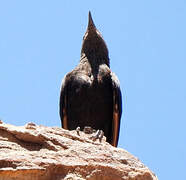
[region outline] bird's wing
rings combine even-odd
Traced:
[[[122,112],[122,98],[121,94],[120,85],[119,81],[117,77],[113,72],[111,75],[112,79],[113,95],[113,114],[112,131],[112,140],[111,144],[116,147],[118,143],[120,127],[120,120]]]
[[[67,94],[68,96],[67,92],[68,94],[67,87],[67,83],[66,76],[65,76],[62,81],[61,89],[60,94],[59,108],[61,109],[59,109],[61,120],[62,126],[64,129],[68,129],[67,122]]]

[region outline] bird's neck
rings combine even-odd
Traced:
[[[81,54],[80,64],[80,68],[81,67],[91,74],[92,74],[95,80],[97,79],[97,76],[101,65],[105,64],[106,65],[109,67],[109,59],[105,59],[102,57],[100,57],[100,58],[94,55],[95,56],[91,56],[87,57],[85,54]]]
[[[83,53],[81,55],[80,63],[84,63],[85,62],[90,64],[92,68],[95,67],[97,67],[103,64],[105,64],[109,67],[110,66],[109,62],[109,58],[107,56],[101,55],[94,53],[89,53],[89,55],[87,55]]]

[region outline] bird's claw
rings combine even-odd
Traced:
[[[100,143],[101,142],[104,135],[104,132],[101,130],[97,130],[95,134],[96,135],[91,136],[91,139],[94,141],[98,139],[99,139]]]
[[[80,136],[80,128],[79,125],[76,129],[77,134]]]
[[[96,130],[89,126],[86,126],[84,127],[83,131],[85,134],[93,134],[93,135],[89,138],[92,139],[93,141],[96,141],[98,138],[101,144],[102,138],[103,138],[104,134],[103,130],[98,130],[96,131]],[[79,126],[76,129],[77,134],[80,136],[80,127]],[[95,134],[93,134],[94,132]]]

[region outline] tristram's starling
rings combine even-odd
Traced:
[[[96,28],[92,19],[90,11],[89,14],[89,18],[88,27],[86,32],[83,38],[80,61],[73,71],[69,72],[64,78],[62,82],[61,92],[60,97],[60,115],[62,123],[62,127],[66,129],[73,130],[79,126],[81,130],[86,126],[89,126],[97,130],[103,130],[108,142],[114,146],[117,146],[120,127],[120,121],[122,110],[122,104],[120,87],[118,78],[116,76],[110,69],[108,51],[106,44],[102,37],[100,33]]]

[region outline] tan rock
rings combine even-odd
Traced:
[[[69,131],[56,127],[51,127],[39,126],[29,122],[27,125],[18,127],[0,122],[0,180],[86,180],[142,180],[157,180],[157,177],[135,157],[125,150],[118,148],[112,146],[106,142],[104,137],[101,143],[97,140],[93,141],[90,134],[86,134],[80,131],[80,137],[76,131]]]

